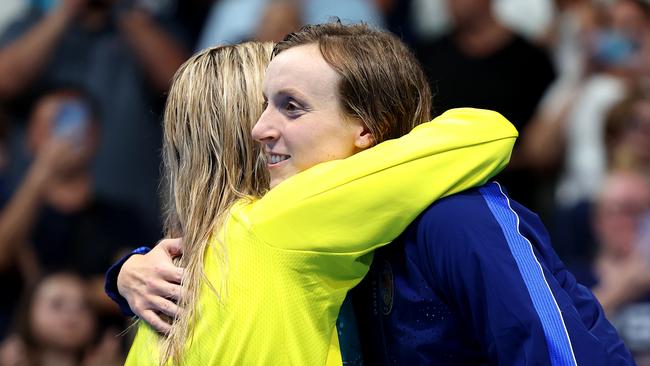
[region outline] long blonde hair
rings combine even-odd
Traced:
[[[263,110],[262,83],[264,71],[269,61],[273,44],[249,42],[237,45],[214,47],[203,51],[186,61],[176,73],[167,101],[164,119],[164,137],[163,156],[166,184],[165,228],[167,236],[175,237],[182,236],[184,253],[179,264],[186,268],[182,286],[185,292],[179,304],[183,310],[173,322],[171,330],[161,344],[160,365],[171,359],[173,363],[182,363],[182,356],[186,343],[191,340],[195,320],[198,316],[196,306],[202,281],[206,281],[217,297],[222,295],[221,290],[225,277],[227,252],[223,243],[216,243],[215,251],[222,271],[221,285],[206,278],[203,270],[204,254],[211,237],[223,224],[233,203],[237,200],[261,196],[268,187],[269,181],[259,145],[251,138],[251,129]]]

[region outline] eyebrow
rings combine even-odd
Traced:
[[[280,89],[277,93],[278,96],[286,95],[290,96],[295,97],[298,99],[305,101],[307,100],[307,97],[302,93],[296,89],[294,88],[282,88],[284,89]]]

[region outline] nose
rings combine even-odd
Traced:
[[[279,138],[279,131],[277,127],[277,123],[276,119],[273,114],[271,108],[267,107],[262,114],[254,126],[252,130],[252,136],[256,141],[263,142],[268,142],[276,140]]]

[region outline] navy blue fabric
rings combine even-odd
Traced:
[[[535,256],[531,242],[519,231],[519,215],[512,209],[509,199],[498,184],[490,184],[480,189],[481,193],[503,233],[512,256],[515,260],[520,274],[531,299],[534,309],[538,316],[544,332],[549,353],[551,365],[577,365],[562,314],[547,282],[540,263]]]
[[[125,316],[135,316],[127,301],[119,292],[117,286],[117,279],[120,271],[125,262],[132,256],[137,254],[142,255],[147,253],[152,249],[143,246],[135,249],[118,260],[117,262],[110,266],[105,275],[105,280],[104,289],[107,296],[117,303],[120,309]]]
[[[431,206],[392,244],[377,251],[369,274],[353,293],[365,362],[375,365],[545,365],[572,364],[572,357],[556,357],[559,353],[565,355],[573,354],[578,365],[634,365],[633,360],[591,292],[576,282],[552,249],[548,235],[537,215],[515,202],[508,200],[496,183],[443,199]],[[526,255],[512,249],[512,241],[529,246]],[[538,266],[535,276],[526,275],[530,263]],[[510,215],[508,219],[495,217],[494,210]],[[548,316],[555,303],[557,307],[552,317]],[[539,300],[545,305],[541,307],[534,304]],[[528,263],[523,270],[520,265],[522,261]]]

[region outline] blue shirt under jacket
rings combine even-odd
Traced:
[[[537,215],[509,198],[498,183],[490,183],[485,186],[442,199],[428,208],[394,243],[377,251],[369,274],[353,294],[365,361],[372,365],[633,365],[632,358],[590,290],[576,282],[552,249],[548,235]]]

